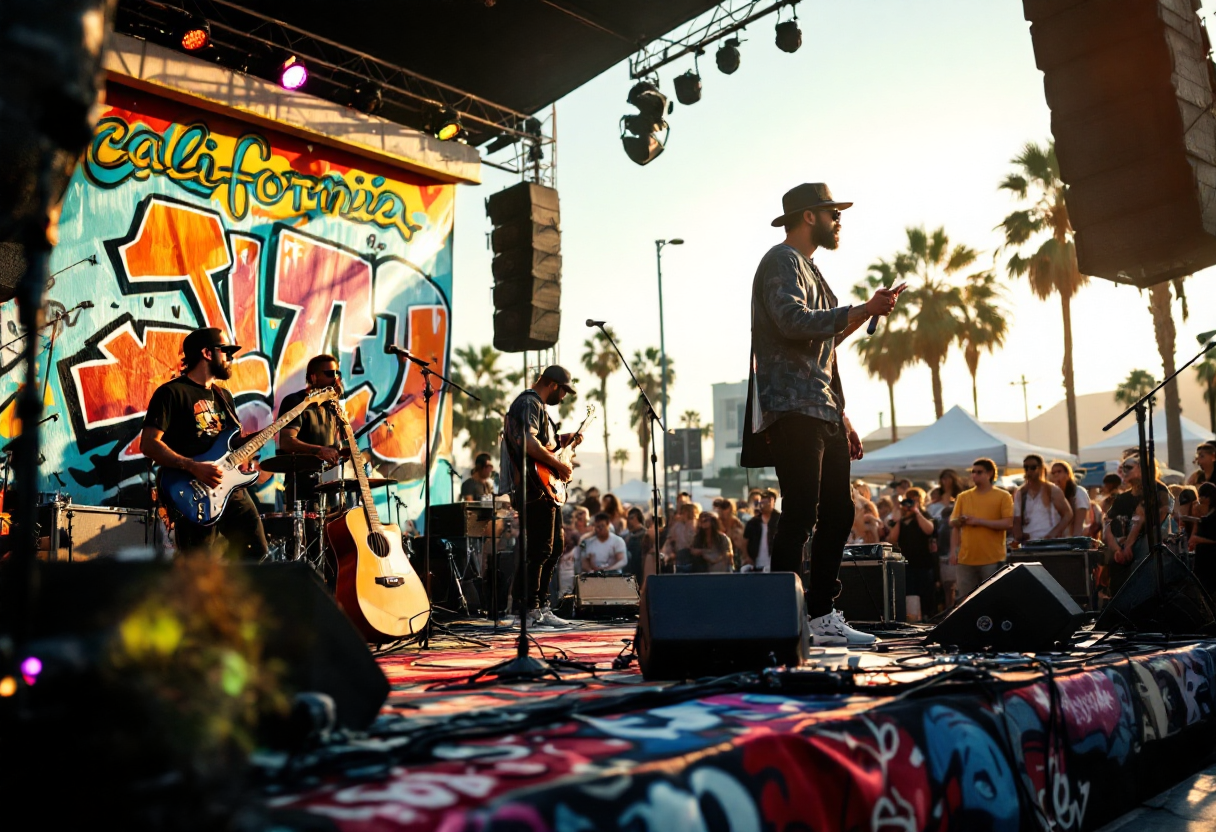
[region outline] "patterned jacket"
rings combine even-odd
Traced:
[[[757,454],[755,436],[763,433],[778,417],[792,411],[839,424],[844,408],[844,397],[835,360],[835,338],[846,329],[850,306],[838,306],[838,300],[812,261],[784,243],[775,246],[763,256],[754,279],[752,294],[752,330],[748,401],[741,463],[746,467],[762,467],[773,464],[768,453]]]

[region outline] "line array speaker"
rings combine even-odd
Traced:
[[[1213,95],[1212,66],[1207,57],[1210,46],[1197,14],[1198,0],[1023,0],[1025,16],[1030,22],[1036,65],[1042,70],[1061,176],[1068,186],[1067,206],[1076,235],[1076,250],[1080,272],[1144,287],[1216,264],[1216,115],[1212,114]]]
[[[505,352],[545,349],[556,345],[560,329],[561,272],[559,200],[556,190],[539,184],[523,182],[492,195],[486,200],[487,213],[494,227],[491,237],[491,245],[495,255],[492,263],[494,314],[494,347]]]

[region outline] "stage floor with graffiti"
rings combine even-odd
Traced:
[[[798,830],[1092,829],[1133,808],[1139,801],[1191,775],[1214,748],[1212,724],[1216,675],[1216,640],[1164,643],[1089,637],[1068,654],[971,656],[926,651],[917,632],[884,639],[874,651],[816,650],[808,667],[677,684],[645,683],[635,665],[613,670],[633,634],[633,625],[581,623],[567,631],[535,631],[530,653],[589,666],[559,669],[561,678],[540,683],[465,685],[468,676],[516,654],[516,634],[484,622],[453,627],[476,643],[437,637],[432,650],[407,647],[378,659],[394,689],[369,737],[338,742],[272,770],[269,805],[282,810],[303,810],[345,832],[436,829],[442,832],[640,830],[655,832]]]

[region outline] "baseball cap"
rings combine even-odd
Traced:
[[[194,330],[185,337],[182,345],[183,353],[189,355],[209,348],[218,347],[230,357],[241,350],[242,346],[227,343],[223,331],[215,327],[205,327]]]
[[[550,365],[541,373],[541,377],[553,381],[572,395],[578,395],[572,385],[572,377],[568,370],[559,365]]]

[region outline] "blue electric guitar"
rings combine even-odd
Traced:
[[[260,476],[256,470],[247,473],[240,468],[252,460],[258,451],[288,424],[314,403],[337,400],[337,392],[332,388],[323,388],[309,392],[304,400],[266,428],[248,438],[236,448],[235,444],[240,438],[240,426],[221,432],[208,451],[193,458],[197,462],[215,463],[221,470],[223,479],[215,488],[209,489],[185,471],[177,469],[162,469],[160,477],[160,491],[185,518],[199,525],[214,524],[222,514],[233,491],[254,482]]]

